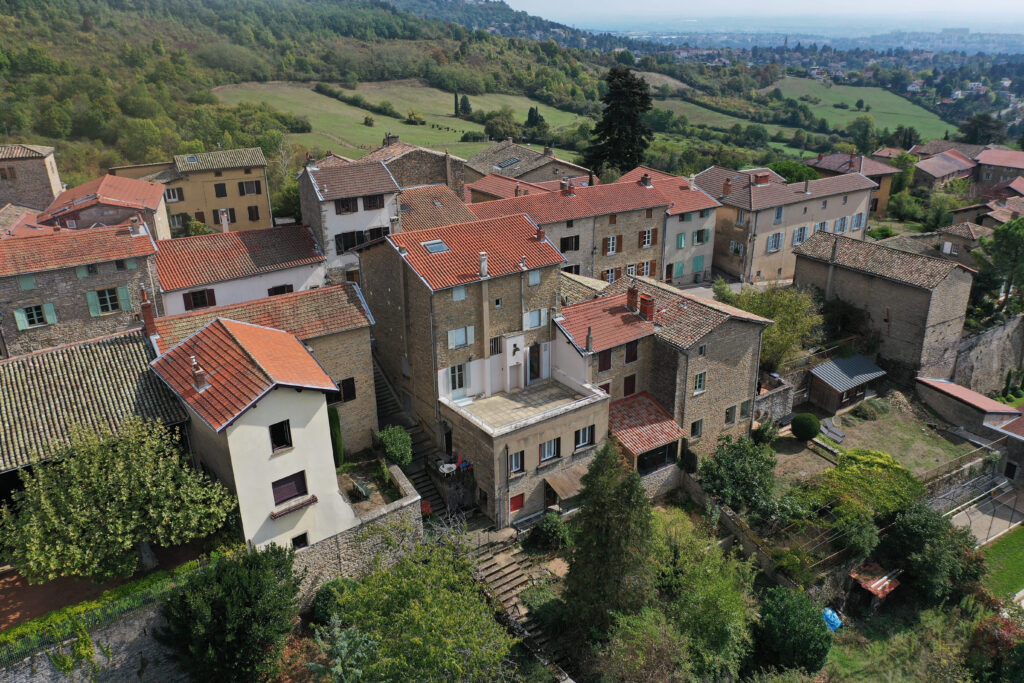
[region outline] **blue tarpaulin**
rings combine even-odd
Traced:
[[[834,632],[840,628],[842,624],[841,620],[837,613],[830,608],[825,608],[823,612],[823,618],[826,625],[830,631]]]

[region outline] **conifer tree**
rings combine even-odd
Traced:
[[[605,78],[608,90],[601,100],[605,106],[601,119],[594,128],[595,137],[592,145],[583,152],[584,164],[593,169],[615,168],[623,172],[642,164],[648,146],[653,138],[653,133],[643,117],[652,107],[652,100],[648,83],[626,66],[616,66],[611,68]]]

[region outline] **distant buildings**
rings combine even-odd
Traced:
[[[498,143],[465,161],[465,173],[466,181],[471,183],[487,175],[496,173],[523,181],[538,182],[588,175],[590,170],[579,165],[557,158],[550,147],[546,148],[543,153],[537,152],[525,146],[507,140]]]

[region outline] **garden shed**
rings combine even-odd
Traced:
[[[835,413],[844,408],[858,403],[866,397],[869,383],[878,378],[883,376],[887,373],[862,355],[857,354],[847,357],[830,360],[815,367],[811,371],[809,398],[812,403],[830,413]]]

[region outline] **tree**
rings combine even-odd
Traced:
[[[858,116],[846,126],[847,132],[851,137],[858,152],[862,154],[867,154],[871,153],[875,146],[875,125],[873,117],[867,114],[863,114]]]
[[[0,538],[8,559],[29,582],[43,582],[63,576],[93,577],[99,580],[134,574],[141,556],[150,556],[149,545],[172,546],[209,535],[221,527],[237,506],[227,489],[193,469],[183,458],[169,430],[157,421],[148,422],[133,417],[122,423],[115,437],[109,430],[89,431],[78,427],[72,431],[69,444],[57,448],[54,461],[19,471],[24,490],[13,493],[13,509],[5,506],[0,513]]]
[[[886,142],[901,149],[909,150],[914,146],[923,142],[920,134],[915,127],[900,124]]]
[[[578,496],[580,511],[576,517],[577,541],[570,557],[566,586],[566,603],[576,625],[582,630],[600,635],[606,633],[612,622],[612,612],[630,613],[642,608],[648,599],[652,580],[650,558],[652,534],[652,512],[639,476],[635,471],[628,473],[617,446],[610,439],[597,453],[582,480],[583,487]]]
[[[795,415],[790,426],[794,437],[802,441],[808,441],[816,437],[820,431],[820,425],[817,417],[811,413],[802,413]]]
[[[499,110],[487,112],[484,128],[486,135],[494,140],[503,140],[509,138],[515,139],[521,136],[521,126],[514,119],[514,113],[510,107],[506,106]]]
[[[340,619],[333,615],[327,628],[318,628],[314,636],[317,647],[330,661],[327,665],[314,662],[306,664],[317,680],[333,683],[355,683],[369,679],[365,675],[366,668],[376,657],[376,649],[372,640],[356,628],[343,628]]]
[[[790,183],[819,179],[820,175],[815,169],[806,164],[791,160],[781,160],[770,163],[767,167],[777,173]]]
[[[272,545],[262,550],[244,553],[240,556],[222,558],[203,571],[191,575],[183,588],[166,599],[161,609],[167,626],[156,631],[156,639],[171,650],[171,658],[195,680],[253,681],[273,678],[277,671],[285,637],[291,630],[298,611],[295,600],[299,589],[299,578],[292,571],[294,550]]]
[[[647,147],[653,138],[653,134],[643,117],[653,106],[648,82],[624,66],[616,66],[611,68],[605,77],[607,92],[602,98],[604,109],[601,119],[594,128],[595,140],[583,153],[584,164],[596,171],[609,167],[623,172],[642,164]]]
[[[1005,309],[1006,304],[1016,288],[1024,301],[1024,216],[994,228],[993,233],[981,240],[983,258],[988,262],[994,274],[1002,280],[1005,294],[1001,307]]]
[[[622,683],[641,682],[680,682],[691,680],[687,657],[687,640],[661,611],[647,608],[636,614],[617,614],[609,635],[609,640],[600,653],[597,667],[608,680]]]
[[[633,52],[625,48],[616,55],[616,61],[620,64],[631,67],[636,64],[636,58]]]
[[[960,140],[967,143],[984,145],[1003,142],[1006,138],[1006,124],[989,114],[980,113],[972,116],[961,126],[961,133]]]
[[[904,190],[891,196],[887,211],[889,215],[903,221],[919,221],[923,218],[924,209],[920,200],[910,194],[908,190]]]
[[[461,116],[466,117],[470,116],[473,110],[467,95],[462,95],[460,103],[459,109]]]
[[[892,193],[894,195],[910,188],[912,184],[917,162],[919,157],[903,152],[896,157],[891,161],[891,165],[901,170],[900,174],[894,177]]]
[[[858,99],[855,104],[856,110],[860,110],[864,109],[865,103],[863,99]]]
[[[292,179],[279,190],[274,197],[273,202],[273,215],[276,217],[291,217],[297,222],[301,223],[302,219],[301,212],[301,203],[298,182]]]
[[[815,605],[805,593],[778,586],[767,589],[761,602],[761,619],[755,630],[758,665],[764,668],[775,666],[783,669],[798,668],[812,674],[820,670],[824,665],[832,644],[832,637],[822,618],[821,609]]]
[[[702,460],[699,469],[702,488],[721,500],[723,504],[738,511],[747,509],[756,514],[770,514],[774,509],[776,501],[774,493],[774,471],[777,461],[774,451],[767,444],[758,444],[746,436],[736,440],[728,436],[722,437],[714,455]]]

